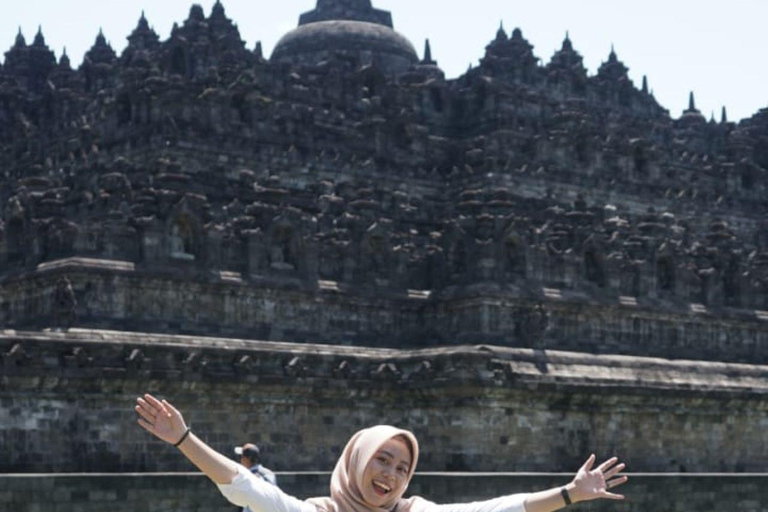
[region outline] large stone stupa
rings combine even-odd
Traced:
[[[283,36],[274,49],[271,59],[272,63],[284,63],[304,65],[316,65],[326,60],[332,55],[343,55],[357,66],[376,63],[381,70],[388,74],[399,74],[407,70],[419,60],[413,46],[409,40],[394,30],[390,12],[373,8],[369,0],[346,0],[340,1],[318,0],[316,8],[300,16],[299,27]]]

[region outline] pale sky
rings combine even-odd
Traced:
[[[768,19],[768,0],[401,0],[373,0],[374,7],[391,11],[396,30],[411,40],[421,57],[425,39],[429,37],[433,56],[449,78],[456,78],[483,56],[485,46],[494,38],[500,22],[508,34],[518,26],[544,64],[548,62],[568,31],[574,47],[583,57],[590,76],[606,60],[613,45],[618,56],[630,70],[630,76],[637,86],[645,74],[657,99],[676,119],[687,106],[689,91],[695,91],[696,105],[708,119],[713,111],[718,121],[722,105],[726,107],[731,121],[749,117],[768,106],[768,60],[766,56],[765,24]],[[4,2],[0,24],[0,54],[10,49],[20,27],[29,45],[41,25],[46,42],[59,58],[65,46],[74,67],[79,65],[85,52],[91,47],[100,28],[119,55],[144,9],[148,21],[163,40],[168,38],[173,22],[183,23],[193,2],[189,0],[28,0]],[[297,26],[299,14],[315,7],[317,0],[222,0],[228,17],[237,24],[249,50],[260,40],[267,58],[281,35]],[[207,16],[216,0],[200,2]]]

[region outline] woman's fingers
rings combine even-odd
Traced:
[[[582,466],[579,471],[589,471],[592,467],[596,459],[595,454],[591,454],[589,457]]]
[[[171,413],[169,410],[170,404],[164,400],[160,401],[153,396],[149,394],[144,395],[145,401],[140,398],[137,400],[146,404],[145,410],[147,410],[155,417],[161,417],[171,418]],[[167,403],[168,407],[165,407]]]
[[[145,394],[144,397],[149,404],[159,413],[164,411],[164,406],[161,401],[160,401],[153,396],[149,394]]]
[[[147,410],[148,412],[152,412],[154,411],[154,407],[152,406],[145,400],[141,397],[137,397],[137,404],[143,409]]]
[[[617,494],[604,491],[605,492],[601,493],[601,497],[609,499],[617,500],[621,500],[625,499],[624,495]]]
[[[137,404],[135,408],[137,412],[151,422],[157,414],[156,408],[140,397],[137,400]]]
[[[158,408],[153,405],[149,402],[141,397],[138,397],[137,400],[138,407],[150,415],[154,416],[158,414]]]
[[[624,469],[625,469],[626,465],[623,463],[621,463],[603,472],[604,478],[607,480],[611,478],[618,473]]]
[[[155,433],[153,431],[153,425],[144,420],[140,418],[137,421],[140,426],[146,430],[151,433]]]
[[[621,477],[615,478],[606,482],[606,488],[609,489],[615,487],[624,483],[628,480],[628,476],[623,476]]]
[[[600,465],[596,468],[602,472],[604,472],[614,465],[618,462],[618,458],[617,457],[613,457],[609,459],[600,464]]]
[[[148,410],[138,405],[134,408],[140,416],[150,424],[153,424],[155,419],[155,415]]]
[[[145,394],[144,397],[149,404],[156,410],[157,414],[163,413],[167,415],[167,411],[165,407],[162,402],[158,400],[150,394]]]

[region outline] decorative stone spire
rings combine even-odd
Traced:
[[[685,120],[687,122],[704,122],[707,120],[696,107],[694,95],[692,90],[689,95],[689,104],[688,108],[684,111],[681,119]]]
[[[433,65],[437,63],[432,59],[430,43],[428,37],[425,41],[424,58],[423,56],[422,64],[429,64]]]
[[[645,75],[643,75],[642,82],[642,88],[641,90],[643,94],[648,94],[649,91],[648,86],[647,76]]]
[[[722,107],[721,116],[721,123],[724,124],[728,122],[728,120],[726,108],[725,106]]]
[[[373,7],[370,0],[318,0],[314,10],[305,13],[300,16],[299,26],[315,22],[340,20],[359,21],[383,25],[393,29],[391,12],[377,9]]]
[[[46,46],[41,28],[39,28],[32,45],[27,46],[20,28],[14,45],[5,55],[5,62],[4,69],[5,73],[15,76],[23,86],[32,90],[40,90],[45,86],[49,72],[56,66],[56,58],[52,51]]]
[[[598,70],[598,77],[605,80],[618,81],[628,79],[628,69],[618,58],[613,44],[612,44],[610,53],[607,61],[602,64]]]
[[[586,76],[586,70],[583,66],[583,59],[579,53],[574,50],[573,45],[568,32],[567,31],[560,50],[556,51],[552,58],[547,66],[552,69],[557,69],[564,70],[568,72],[577,71],[579,75]]]
[[[21,27],[19,27],[17,35],[15,40],[14,47],[15,48],[22,48],[26,47],[26,41],[22,33]]]
[[[220,0],[216,0],[211,13],[210,19],[215,20],[222,20],[226,18],[225,10]]]
[[[116,55],[110,44],[107,42],[102,29],[100,28],[94,44],[89,51],[85,54],[84,61],[88,61],[94,64],[105,63],[110,64],[116,60]]]
[[[615,51],[614,45],[612,42],[611,46],[611,50],[609,55],[608,62],[613,63],[619,62]]]
[[[187,21],[188,22],[192,21],[199,22],[205,22],[205,15],[202,7],[198,4],[193,4],[190,9],[189,15]]]
[[[688,109],[683,113],[693,113],[700,114],[700,111],[696,108],[695,104],[695,100],[694,93],[692,90],[689,94],[689,104]]]
[[[69,57],[68,58],[66,47],[64,47],[63,50],[62,56],[61,56],[58,64],[60,68],[69,70],[70,68],[71,70],[71,65]]]
[[[212,11],[208,21],[209,27],[211,27],[211,33],[214,39],[229,38],[240,40],[239,32],[235,24],[226,15],[224,7],[220,0],[217,0],[212,9]]]
[[[150,26],[143,10],[136,27],[133,31],[127,38],[129,43],[123,52],[120,58],[121,64],[125,66],[136,66],[151,67],[150,60],[150,54],[159,47],[159,36]]]
[[[257,41],[254,50],[254,54],[257,59],[257,60],[262,61],[264,60],[263,53],[262,45],[261,41]]]
[[[496,76],[506,76],[514,80],[519,80],[525,82],[531,80],[536,75],[539,59],[533,54],[533,47],[523,36],[522,31],[515,27],[509,39],[505,40],[498,38],[486,46],[486,54],[481,60],[481,66],[489,73]]]
[[[143,10],[136,27],[133,31],[127,38],[130,47],[134,50],[150,50],[156,48],[159,43],[159,37],[155,31],[150,27]]]
[[[58,62],[48,75],[48,80],[58,89],[65,89],[72,88],[75,84],[75,73],[72,68],[69,57],[68,58],[66,47],[64,47],[62,54]]]
[[[444,72],[437,66],[437,62],[432,57],[431,48],[429,39],[425,39],[423,59],[405,73],[400,76],[401,83],[424,83],[430,80],[435,80],[442,81],[445,77]]]
[[[503,24],[503,19],[500,23],[499,28],[496,34],[496,41],[499,42],[506,42],[508,39]]]
[[[31,46],[38,47],[46,47],[46,45],[44,37],[42,33],[42,29],[40,24],[38,30],[38,31]]]

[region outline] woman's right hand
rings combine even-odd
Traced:
[[[135,409],[139,416],[138,422],[140,426],[162,440],[171,444],[177,443],[188,430],[181,413],[168,402],[164,400],[161,401],[149,394],[145,394],[144,397],[137,398],[137,404]]]

